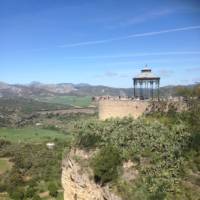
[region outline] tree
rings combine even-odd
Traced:
[[[0,193],[3,192],[7,191],[6,190],[6,184],[2,183],[0,183]]]
[[[116,147],[108,145],[108,146],[102,148],[98,154],[94,157],[91,164],[94,172],[94,175],[95,181],[100,183],[103,184],[110,181],[115,180],[118,176],[118,167],[121,165],[122,161],[119,150]]]
[[[9,184],[14,187],[21,185],[22,185],[23,181],[23,178],[20,172],[16,170],[12,170],[14,171],[11,173],[10,179],[10,183]]]
[[[31,198],[34,196],[37,190],[33,187],[31,187],[29,186],[26,191],[26,197]]]
[[[34,195],[33,199],[31,200],[41,200],[40,196],[38,195]]]
[[[10,193],[9,194],[12,199],[17,200],[23,200],[25,195],[24,194],[24,189],[22,188],[15,188],[14,190],[10,191]]]
[[[48,187],[49,193],[52,197],[57,197],[58,193],[57,189],[58,191],[58,189],[57,185],[55,183],[51,182]]]

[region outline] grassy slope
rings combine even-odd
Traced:
[[[54,130],[49,130],[37,128],[33,128],[29,127],[27,128],[18,129],[8,128],[0,128],[0,139],[3,139],[8,140],[14,142],[37,142],[50,141],[55,139],[55,138],[59,139],[64,140],[68,138],[68,136],[64,134]]]
[[[91,97],[89,96],[80,97],[74,96],[57,96],[53,97],[39,97],[35,99],[42,102],[44,102],[53,103],[65,105],[69,105],[82,107],[86,107],[90,105],[91,103]]]

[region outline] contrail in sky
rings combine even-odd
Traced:
[[[78,56],[66,57],[66,59],[94,59],[111,58],[126,58],[137,57],[154,56],[160,56],[177,55],[200,55],[200,51],[171,51],[169,52],[154,52],[148,53],[150,52],[144,53],[137,53],[121,54],[111,55],[89,56]]]
[[[159,31],[147,32],[143,33],[133,34],[125,36],[113,38],[101,40],[88,41],[76,43],[60,45],[56,46],[62,48],[72,47],[85,46],[89,45],[102,44],[108,43],[113,41],[117,41],[129,39],[138,37],[142,37],[153,36],[163,34],[175,32],[184,31],[200,29],[200,25],[196,25],[198,26],[191,26],[179,28],[163,30]]]

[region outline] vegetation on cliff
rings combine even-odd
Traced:
[[[147,117],[136,120],[130,118],[118,119],[114,119],[103,121],[91,120],[77,123],[75,127],[76,144],[79,148],[92,149],[101,149],[92,160],[92,166],[94,173],[94,179],[100,180],[101,183],[109,182],[125,200],[138,199],[199,199],[200,171],[200,103],[196,100],[189,103],[189,110],[181,113],[172,112],[164,113],[159,112]],[[133,163],[137,163],[135,169],[139,170],[139,177],[133,182],[127,182],[121,179],[120,170],[114,170],[121,166],[121,162],[114,159],[113,152],[107,149],[108,146],[113,147],[119,151],[123,161],[131,160]],[[113,169],[112,174],[110,177],[110,169]]]

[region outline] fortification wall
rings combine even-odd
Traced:
[[[100,120],[104,120],[112,117],[114,118],[119,117],[121,118],[127,116],[132,116],[133,118],[137,118],[143,114],[148,108],[150,104],[150,102],[146,101],[142,101],[124,100],[100,100],[99,103],[98,107],[99,109],[99,118]]]

